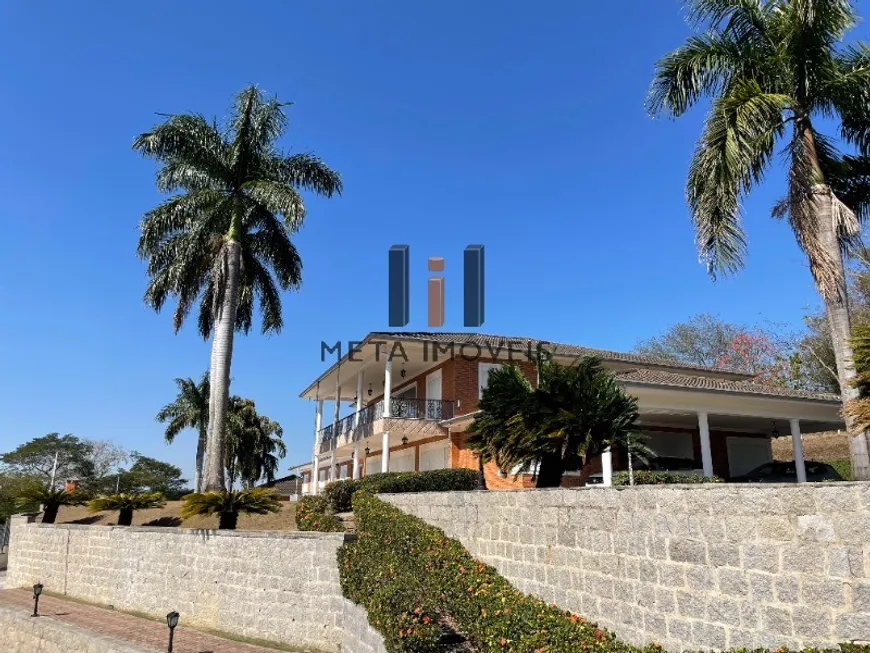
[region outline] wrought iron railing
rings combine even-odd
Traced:
[[[454,402],[449,400],[393,398],[391,402],[390,416],[395,418],[420,419],[439,421],[452,418],[454,414]],[[355,430],[362,431],[370,430],[370,425],[377,420],[384,418],[384,401],[377,402],[343,418],[337,424],[333,423],[320,430],[320,440],[324,442],[343,435],[348,435]]]

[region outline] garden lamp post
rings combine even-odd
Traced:
[[[169,639],[167,653],[172,653],[173,649],[174,631],[178,624],[180,616],[178,612],[173,611],[168,614],[166,618],[169,631]]]
[[[38,617],[38,606],[39,598],[43,590],[43,585],[40,583],[38,583],[33,586],[34,610],[32,617]]]

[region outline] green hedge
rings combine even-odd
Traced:
[[[332,511],[336,513],[351,511],[351,498],[354,492],[361,490],[374,494],[383,493],[404,493],[462,491],[475,490],[478,486],[478,472],[474,470],[464,469],[444,469],[421,472],[403,472],[374,474],[355,480],[334,481],[325,486],[323,495]]]
[[[338,532],[345,530],[341,520],[330,511],[324,496],[305,495],[297,503],[295,517],[297,529],[301,531]]]
[[[688,484],[721,483],[722,479],[718,477],[708,477],[697,474],[688,475],[665,471],[647,471],[642,470],[634,472],[634,485]],[[628,472],[623,471],[614,474],[612,482],[614,486],[628,486],[630,485]]]
[[[388,653],[435,653],[446,650],[443,625],[448,624],[467,638],[474,649],[481,652],[528,653],[666,653],[659,645],[653,644],[643,648],[627,645],[586,619],[518,591],[492,568],[473,558],[458,541],[447,537],[443,532],[365,492],[353,496],[353,508],[357,521],[358,539],[344,544],[337,552],[343,595],[366,608],[370,622],[383,636]],[[841,644],[840,649],[805,649],[803,653],[870,653],[870,645]]]
[[[612,653],[633,650],[593,623],[516,590],[492,568],[474,559],[457,540],[446,537],[443,532],[365,492],[357,492],[352,499],[357,524],[358,539],[343,546],[338,552],[341,583],[345,596],[367,608],[370,623],[384,636],[386,649],[391,653],[435,653],[443,634],[439,623],[452,623],[479,651],[503,651],[517,653],[574,653],[580,650]]]

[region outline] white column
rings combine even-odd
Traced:
[[[713,477],[713,469],[709,428],[707,413],[700,412],[697,414],[698,418],[703,472],[706,477]]]
[[[340,411],[340,392],[341,388],[337,377],[334,401],[333,430],[333,435],[330,461],[329,480],[334,481],[338,479],[335,450],[338,445],[337,439],[338,435],[338,430]]]
[[[802,439],[799,423],[799,419],[790,419],[791,434],[793,441],[793,451],[796,468],[797,480],[800,484],[807,482],[806,472]]]
[[[359,442],[357,438],[356,430],[359,426],[360,414],[362,409],[363,383],[363,371],[359,370],[357,377],[357,386],[355,411],[353,423],[354,435],[353,449],[352,476],[353,479],[358,479],[360,476]]]
[[[384,410],[384,418],[388,420],[391,416],[391,377],[392,363],[388,353],[386,359],[385,366],[384,389],[384,396],[383,400]],[[389,431],[384,431],[382,438],[382,457],[381,462],[382,472],[387,472],[389,469]]]
[[[602,467],[603,487],[612,487],[612,476],[613,472],[612,465],[612,452],[610,447],[607,447],[602,454],[601,459]]]
[[[316,406],[315,429],[315,437],[314,452],[312,472],[312,480],[310,489],[310,493],[315,495],[319,493],[319,471],[320,437],[320,433],[322,421],[323,405],[323,400],[318,400]]]

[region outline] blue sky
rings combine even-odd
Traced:
[[[208,365],[209,349],[190,324],[175,336],[169,311],[158,315],[144,305],[145,269],[135,254],[138,221],[160,198],[153,184],[154,165],[130,151],[131,139],[157,122],[156,112],[194,111],[224,117],[234,94],[251,81],[288,102],[291,127],[283,146],[315,151],[344,176],[345,194],[334,200],[310,199],[307,222],[295,241],[304,259],[304,287],[284,297],[286,329],[275,337],[255,333],[236,339],[232,391],[255,399],[259,410],[284,424],[289,465],[309,459],[314,407],[296,396],[320,372],[319,341],[349,340],[387,327],[386,251],[394,243],[410,244],[413,280],[410,329],[425,329],[425,257],[446,257],[447,329],[461,330],[461,252],[468,243],[485,243],[487,260],[487,317],[483,330],[622,350],[698,312],[712,312],[734,322],[798,322],[816,299],[807,267],[786,226],[769,218],[769,208],[785,183],[779,166],[745,205],[751,257],[740,276],[713,284],[698,263],[683,193],[686,170],[704,113],[700,109],[677,122],[647,117],[643,104],[655,60],[687,36],[678,2],[584,3],[569,0],[435,3],[258,1],[252,9],[224,1],[179,3],[163,0],[142,4],[6,3],[0,9],[0,160],[4,245],[0,265],[0,407],[0,452],[52,430],[115,442],[192,470],[193,433],[167,447],[153,414],[174,395],[173,377],[200,375]]]

